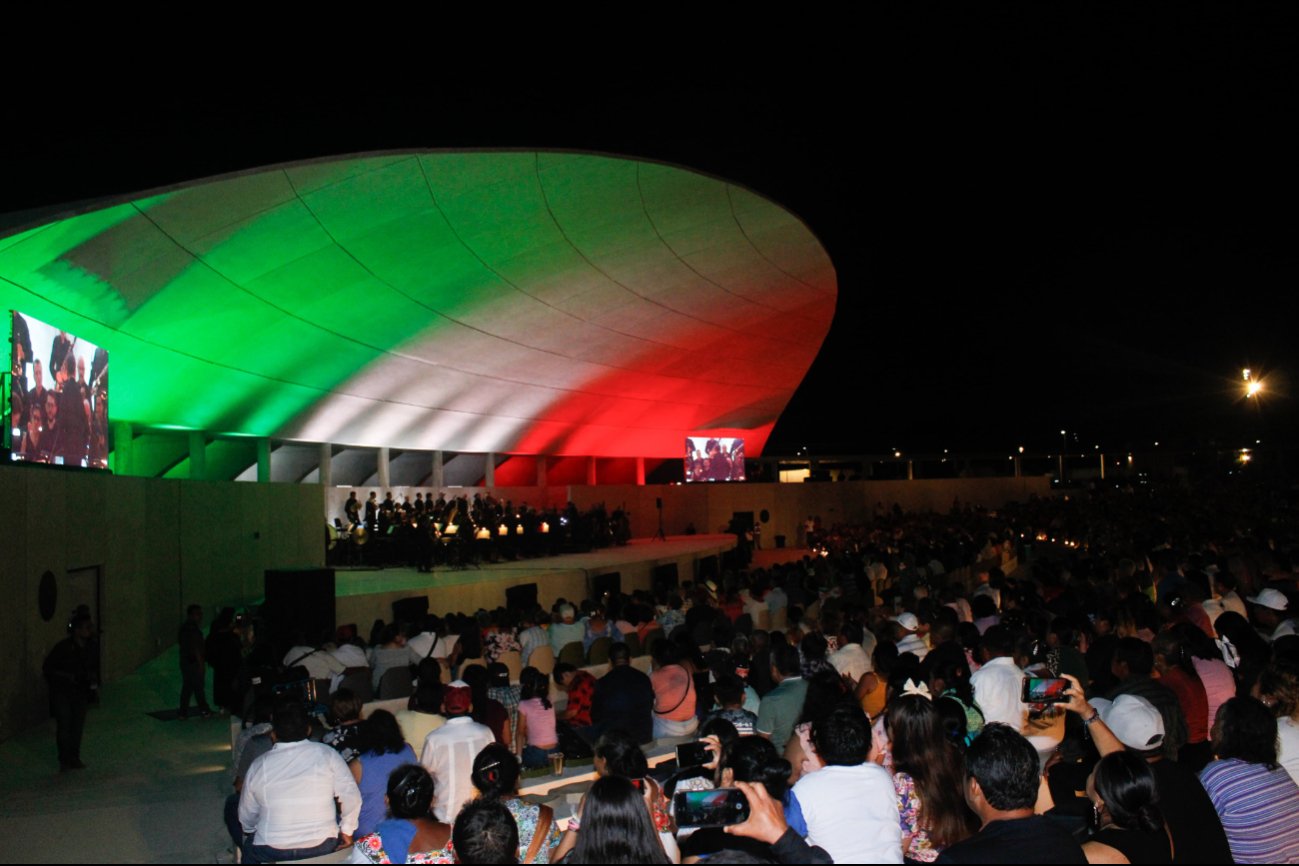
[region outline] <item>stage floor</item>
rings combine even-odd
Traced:
[[[440,569],[429,575],[404,566],[384,569],[335,567],[336,614],[339,623],[362,623],[391,617],[391,603],[401,598],[428,594],[431,612],[440,614],[454,610],[468,612],[481,607],[490,609],[505,604],[504,589],[512,585],[537,583],[539,603],[547,607],[559,596],[569,599],[584,598],[591,577],[619,571],[624,592],[651,587],[654,567],[676,563],[679,580],[694,580],[696,561],[731,550],[737,542],[732,534],[671,536],[664,541],[634,538],[628,545],[575,554],[484,564],[479,568]]]

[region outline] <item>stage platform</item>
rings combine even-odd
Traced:
[[[492,609],[505,604],[505,590],[512,586],[536,583],[539,603],[547,609],[559,597],[577,601],[590,596],[592,579],[612,572],[620,572],[622,592],[651,588],[655,567],[675,563],[680,581],[696,580],[698,560],[720,555],[736,547],[735,535],[670,536],[664,541],[634,538],[628,545],[584,553],[497,563],[460,569],[439,569],[431,575],[408,568],[369,569],[336,567],[336,620],[339,624],[356,623],[364,634],[375,619],[392,620],[392,602],[421,595],[429,597],[429,611],[439,615],[449,612],[471,613],[479,608]]]

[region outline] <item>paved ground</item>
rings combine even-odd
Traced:
[[[0,788],[0,833],[10,841],[0,853],[0,862],[125,862],[212,863],[225,854],[230,844],[221,819],[223,800],[229,789],[230,740],[228,718],[161,722],[146,715],[147,711],[176,707],[181,682],[174,649],[106,689],[101,705],[90,710],[81,754],[88,769],[60,774],[57,769],[52,720],[0,745],[0,765],[5,768],[6,784]]]

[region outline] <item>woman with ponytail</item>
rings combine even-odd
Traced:
[[[549,699],[550,676],[533,667],[525,667],[520,674],[521,693],[518,708],[518,729],[516,738],[524,766],[531,769],[547,766],[549,762],[549,754],[559,750],[557,731],[556,712]]]
[[[479,799],[500,802],[509,810],[518,827],[518,861],[522,863],[549,864],[552,851],[560,839],[560,831],[549,806],[529,804],[521,799],[517,793],[520,771],[519,761],[510,750],[498,744],[493,744],[484,748],[476,757],[472,767],[471,781],[479,793]]]
[[[348,862],[362,864],[416,863],[427,864],[448,864],[457,862],[451,844],[452,827],[435,820],[431,811],[434,794],[434,782],[430,774],[421,765],[413,763],[397,767],[388,778],[386,799],[390,817],[380,822],[374,832],[357,839]]]
[[[1092,803],[1097,829],[1092,838],[1082,846],[1089,863],[1167,864],[1172,862],[1171,840],[1158,805],[1158,791],[1153,773],[1146,761],[1127,751],[1109,753],[1099,761],[1087,782],[1087,794]]]

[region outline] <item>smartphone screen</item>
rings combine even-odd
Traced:
[[[1023,678],[1022,697],[1023,702],[1040,704],[1057,703],[1064,703],[1070,699],[1064,693],[1070,686],[1069,681],[1063,678],[1037,677],[1027,676]]]
[[[679,791],[674,796],[674,811],[678,826],[709,827],[719,827],[742,823],[749,818],[749,805],[743,793],[730,787],[699,791]]]

